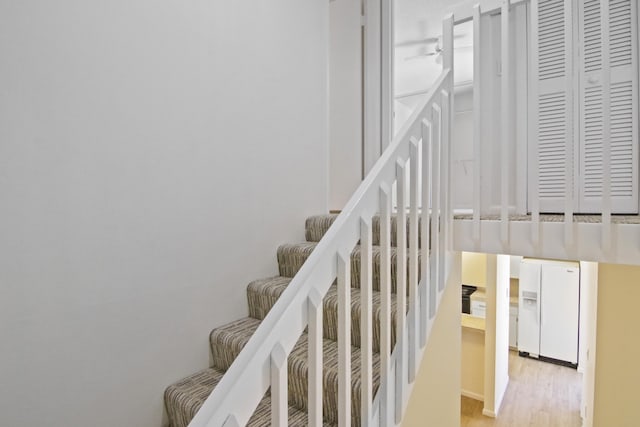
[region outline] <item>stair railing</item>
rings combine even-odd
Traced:
[[[426,99],[396,136],[276,303],[191,422],[190,427],[245,425],[270,387],[272,425],[286,426],[288,413],[287,364],[288,355],[306,328],[308,335],[308,425],[318,427],[323,425],[323,344],[323,299],[332,284],[337,280],[338,298],[338,351],[339,355],[338,402],[338,426],[350,426],[352,421],[351,371],[351,251],[359,241],[361,248],[361,294],[362,298],[361,325],[361,424],[388,426],[399,424],[427,341],[445,283],[445,251],[451,244],[452,211],[449,194],[450,178],[449,164],[453,109],[453,15],[448,15],[443,22],[443,71],[431,88]],[[381,301],[380,386],[374,400],[372,300],[372,218],[377,212],[380,216],[380,281]],[[395,183],[397,200],[397,296],[398,312],[395,350],[391,348],[392,323],[391,304],[391,240],[392,188]],[[409,201],[409,230],[407,243],[407,214],[405,206]],[[407,281],[407,249],[409,273]]]

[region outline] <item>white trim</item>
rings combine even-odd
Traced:
[[[495,418],[496,418],[497,414],[496,413],[485,408],[483,408],[482,414],[488,417]]]
[[[516,56],[515,59],[515,76],[519,77],[515,79],[516,101],[515,109],[516,111],[516,139],[517,143],[516,150],[516,209],[519,214],[527,214],[527,174],[528,118],[528,55],[527,50],[528,44],[529,30],[528,26],[529,22],[528,17],[529,7],[528,3],[524,3],[521,7],[514,8],[514,12],[516,22],[515,29],[523,28],[523,31],[516,31],[514,40]]]
[[[364,18],[364,65],[364,88],[363,99],[364,109],[363,113],[364,121],[364,136],[363,159],[365,176],[369,173],[376,161],[381,155],[381,130],[380,126],[381,110],[381,0],[363,0]]]
[[[574,94],[569,88],[566,88],[565,97],[565,114],[567,122],[565,130],[565,183],[564,230],[565,242],[567,246],[573,244],[573,218],[577,192],[575,186],[577,179],[575,179],[574,166],[575,135],[573,133],[573,121],[575,120],[573,108]],[[573,39],[573,31],[568,31],[575,27],[573,20],[574,13],[572,9],[572,1],[565,1],[565,68],[567,83],[567,87],[575,79],[574,72],[575,58],[573,54],[575,47]]]
[[[481,394],[462,389],[461,392],[461,396],[462,396],[483,402],[484,402],[484,396]]]
[[[574,222],[576,236],[580,236],[580,245],[574,245],[567,247],[564,240],[564,222],[541,222],[539,241],[534,246],[529,238],[533,226],[532,221],[510,221],[510,231],[509,242],[504,246],[499,238],[500,222],[496,220],[481,220],[481,231],[482,239],[479,243],[473,239],[473,220],[469,219],[454,219],[454,233],[453,250],[460,251],[507,254],[538,258],[591,261],[605,263],[640,265],[640,248],[637,243],[640,239],[640,227],[636,224],[612,224],[612,246],[610,251],[603,251],[600,244],[601,238],[601,223]]]
[[[502,6],[502,0],[468,0],[453,7],[450,11],[455,17],[455,24],[462,23],[473,19],[473,8],[477,3],[480,7],[480,13],[483,14],[498,12]],[[519,4],[528,2],[530,0],[510,0],[510,5],[514,6]]]
[[[394,36],[394,0],[382,0],[381,15],[381,119],[380,123],[381,129],[381,152],[383,152],[390,144],[394,136],[393,119],[394,113],[394,53],[395,49]]]
[[[482,69],[480,61],[482,57],[481,19],[481,11],[479,5],[475,5],[473,9],[474,41],[474,64],[473,107],[474,111],[473,118],[473,139],[474,165],[473,174],[474,178],[473,189],[473,219],[474,223],[473,230],[473,234],[474,240],[480,241],[480,221],[482,190],[481,178],[482,158],[481,154],[482,124],[482,118],[480,114],[481,109],[482,89],[481,79]]]
[[[363,154],[364,174],[367,175],[384,150],[390,143],[394,136],[393,123],[393,68],[394,0],[363,0],[364,18],[364,91],[363,95],[364,103],[364,141]]]
[[[528,167],[527,171],[528,181],[528,200],[527,211],[530,211],[532,216],[531,238],[531,242],[534,246],[538,244],[540,223],[539,177],[538,162],[529,160],[538,158],[538,118],[539,110],[537,101],[539,92],[538,81],[538,62],[539,58],[538,51],[538,16],[539,12],[538,5],[538,0],[532,0],[529,9],[529,14],[528,67],[530,73],[528,77],[528,133],[529,137],[527,147],[527,151]]]
[[[511,100],[510,81],[511,75],[510,48],[511,44],[510,23],[510,7],[509,0],[503,0],[502,4],[500,21],[501,23],[501,49],[500,53],[501,73],[500,86],[501,90],[500,133],[500,184],[501,207],[500,211],[501,221],[501,237],[504,242],[508,241],[509,227],[508,215],[510,186],[509,168],[510,164],[509,153],[509,146],[511,142]]]

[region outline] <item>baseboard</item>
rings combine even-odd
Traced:
[[[488,417],[495,418],[496,418],[496,413],[492,411],[490,411],[485,408],[483,408],[482,414]]]
[[[494,417],[498,415],[497,414],[500,410],[509,382],[509,378],[507,375],[507,379],[502,390],[498,390],[498,394],[496,397],[496,402],[495,413]]]
[[[480,394],[465,390],[461,390],[461,395],[469,398],[483,402],[484,402],[484,396],[481,394]]]

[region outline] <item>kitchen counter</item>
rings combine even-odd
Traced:
[[[471,293],[470,300],[473,301],[486,301],[486,294],[484,290],[485,289],[477,289],[472,295]],[[518,295],[510,295],[510,305],[516,305],[516,307],[519,303],[519,300]]]
[[[481,331],[485,331],[486,325],[485,319],[480,317],[472,316],[463,312],[461,315],[461,324],[463,328]]]
[[[477,289],[472,295],[471,293],[470,300],[473,301],[481,301],[485,302],[486,300],[486,294],[484,289]]]

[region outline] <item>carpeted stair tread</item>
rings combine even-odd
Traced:
[[[318,215],[307,218],[305,225],[305,233],[306,241],[311,242],[319,242],[328,230],[338,216],[337,214],[327,214],[325,215]],[[372,245],[380,245],[380,217],[376,215],[372,217]],[[397,246],[397,216],[391,215],[391,246]],[[409,215],[407,213],[407,245],[409,245],[410,225]],[[418,243],[420,246],[421,232],[420,225],[422,220],[419,216]]]
[[[303,242],[305,243],[284,244],[277,248],[277,257],[280,276],[287,277],[294,277],[315,248],[318,243],[310,242]],[[361,249],[359,245],[353,249],[351,256],[351,287],[360,288],[360,276],[361,278],[360,263]],[[372,281],[374,290],[380,290],[380,272],[381,250],[380,246],[372,246],[372,260],[373,268]],[[397,255],[396,248],[391,247],[391,282],[392,292],[396,293],[396,271]],[[409,261],[407,258],[407,273],[409,268]]]
[[[165,406],[171,427],[186,427],[195,415],[211,392],[221,379],[224,373],[215,369],[206,369],[185,378],[168,387],[165,391],[164,396]]]
[[[262,320],[290,282],[290,278],[278,276],[254,281],[248,285],[247,290],[249,305],[249,315],[254,318]],[[324,308],[323,323],[324,338],[337,340],[337,312],[338,308],[337,287],[334,283],[329,290],[323,301]],[[360,316],[362,304],[360,288],[351,288],[351,310],[352,314],[351,333],[352,345],[360,347]],[[380,335],[380,328],[381,296],[380,292],[373,290],[372,295],[373,317],[373,351],[379,351]],[[395,323],[397,311],[396,304],[396,295],[392,293],[391,298],[393,328],[392,333],[392,347],[395,343]]]
[[[324,334],[325,338],[332,340],[337,341],[338,298],[337,291],[337,286],[333,285],[329,290],[323,301],[323,308]],[[351,337],[352,345],[359,348],[361,347],[361,313],[363,302],[360,288],[351,288]],[[372,318],[373,348],[374,352],[379,352],[380,348],[380,339],[381,293],[375,290],[372,293],[372,309],[373,313]],[[391,347],[395,346],[396,336],[397,299],[395,294],[391,294],[391,315],[392,319],[391,340]]]
[[[247,287],[247,295],[249,311],[249,316],[261,320],[265,317],[271,308],[290,283],[292,279],[291,277],[276,276],[253,281]]]
[[[246,317],[222,326],[213,330],[210,334],[210,343],[213,362],[213,367],[223,371],[227,370],[258,327],[261,321],[250,317]]]
[[[307,410],[308,358],[308,335],[304,333],[294,347],[288,359],[289,367],[288,375],[289,381],[290,403],[303,410]],[[323,339],[323,412],[325,421],[332,423],[337,423],[338,407],[338,347],[337,342],[327,339]],[[361,406],[361,352],[359,348],[351,346],[351,380],[352,384],[351,391],[352,395],[351,406],[351,426],[361,426],[360,410]],[[374,352],[372,361],[373,371],[373,391],[375,395],[379,385],[380,358],[378,354]]]
[[[171,427],[186,427],[193,418],[211,392],[219,382],[224,374],[222,371],[210,368],[199,372],[183,379],[167,388],[164,395],[167,412]],[[266,427],[271,425],[271,399],[268,392],[257,407],[247,425],[251,427]],[[289,405],[288,412],[289,425],[301,427],[309,425],[307,413]],[[334,425],[325,422],[324,427],[331,427]]]
[[[318,242],[302,242],[300,243],[288,243],[279,246],[277,250],[277,259],[279,270],[279,276],[288,277],[292,278],[297,273],[316,247]]]
[[[337,215],[321,215],[307,219],[306,228],[307,242],[280,246],[277,252],[279,276],[254,281],[246,288],[250,317],[240,319],[215,329],[210,334],[210,345],[212,357],[212,368],[198,372],[168,387],[165,392],[165,404],[172,427],[186,427],[195,414],[239,354],[288,285],[315,248],[318,242],[336,219]],[[337,300],[335,282],[323,300],[323,412],[326,426],[337,424],[338,392]],[[288,358],[289,426],[307,426],[308,335],[303,333],[292,350]],[[352,392],[351,425],[360,426],[360,358],[360,314],[362,304],[360,286],[360,247],[356,245],[351,255],[351,282]],[[380,299],[380,270],[379,217],[372,218],[373,236],[372,260],[373,264],[373,347],[374,394],[379,385]],[[258,406],[248,425],[253,426],[270,426],[270,398],[267,394]],[[391,247],[392,308],[392,342],[395,342],[396,293],[396,247]],[[392,220],[392,246],[396,244],[395,216]]]
[[[211,334],[211,348],[214,359],[213,364],[217,369],[226,370],[230,364],[247,342],[260,323],[258,319],[245,318],[214,330]],[[303,411],[307,410],[308,346],[308,335],[304,332],[288,356],[288,377],[289,403]],[[338,351],[337,342],[327,339],[323,339],[323,404],[325,421],[332,423],[337,423]],[[352,425],[360,425],[360,349],[352,346]],[[374,353],[373,362],[375,376],[374,381],[376,390],[378,384],[379,356]]]
[[[338,214],[325,214],[323,215],[315,215],[307,218],[305,222],[305,235],[306,241],[311,242],[319,242],[326,233],[338,216]]]

